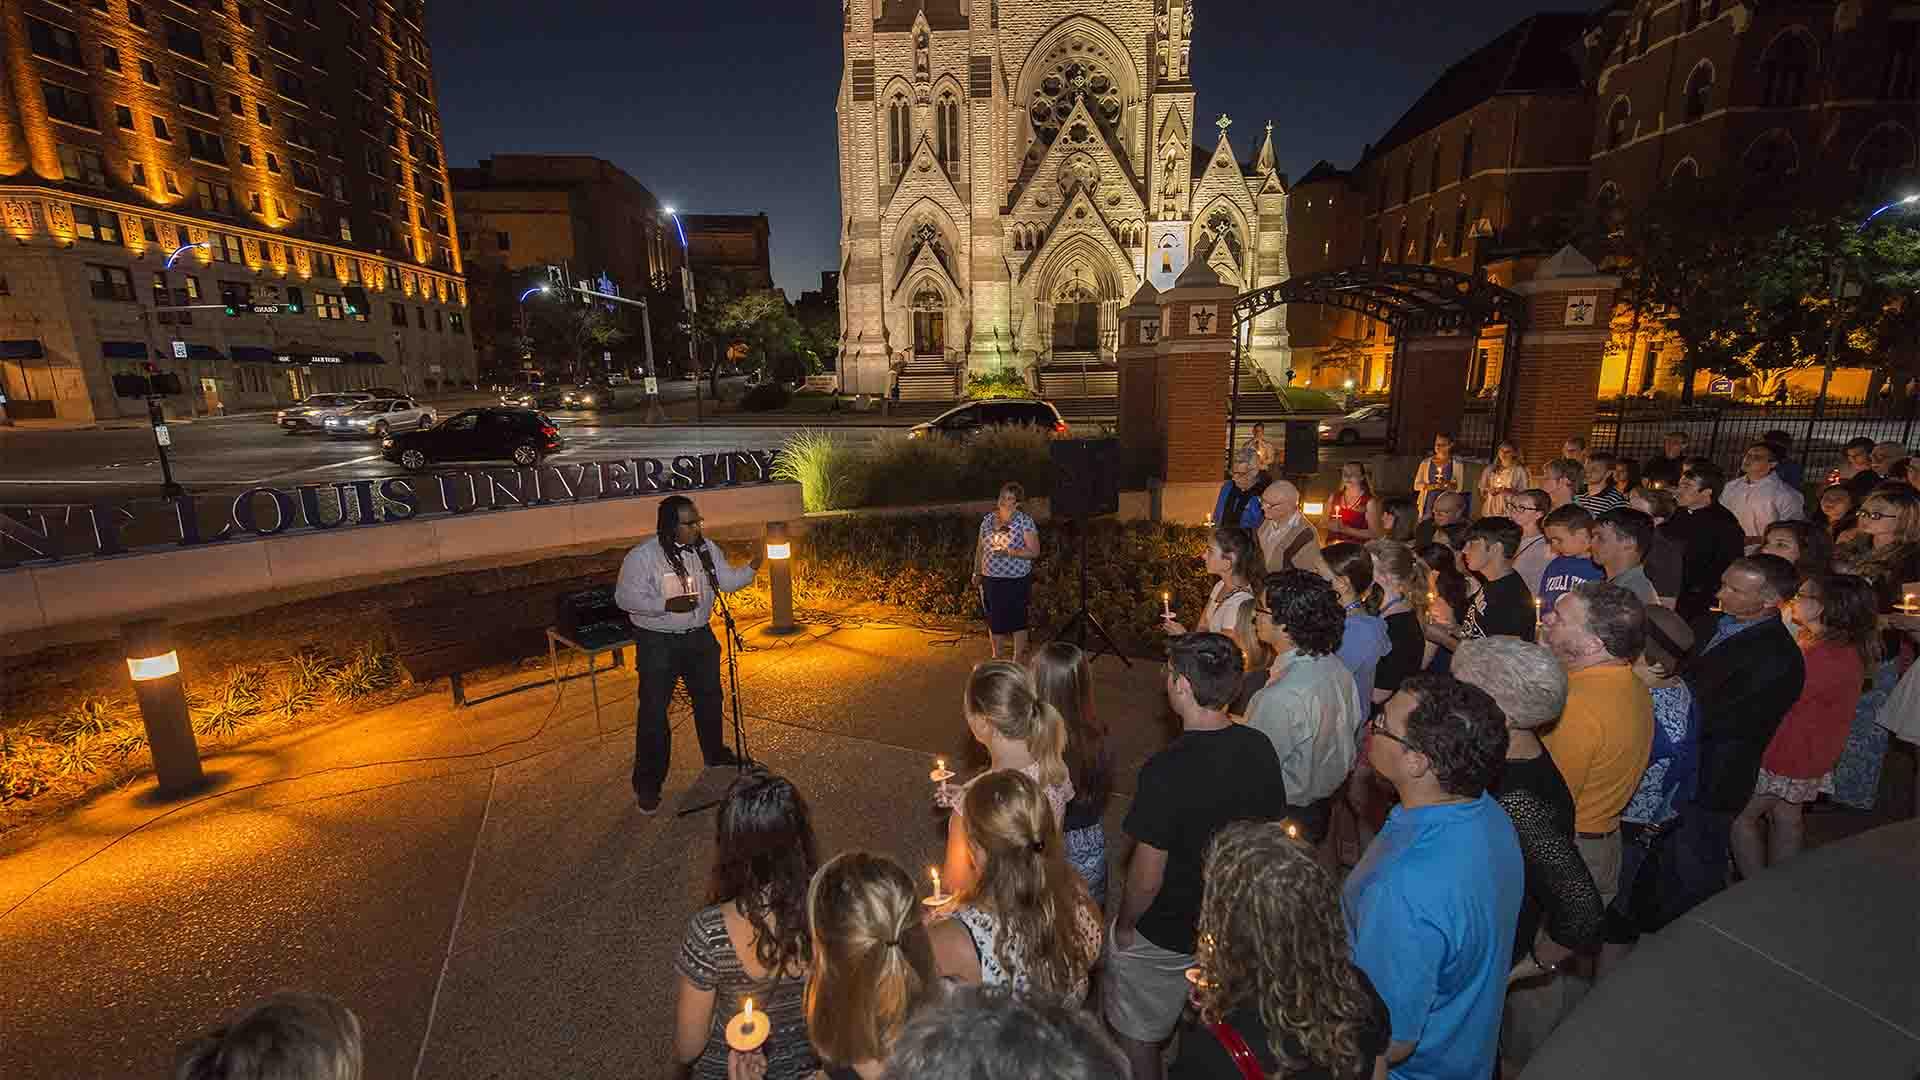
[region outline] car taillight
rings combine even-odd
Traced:
[[[542,426],[541,430],[543,434],[549,438],[557,438],[559,433],[556,428],[549,426]]]
[[[1070,430],[1069,426],[1064,420],[1056,422],[1053,429],[1054,433],[1062,435],[1068,434]]]

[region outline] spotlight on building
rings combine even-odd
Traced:
[[[769,579],[772,607],[772,617],[768,632],[778,634],[794,633],[799,630],[793,616],[791,569],[792,544],[788,536],[785,522],[776,521],[767,523],[766,551],[769,567]]]
[[[159,793],[164,796],[175,796],[191,792],[205,782],[190,719],[177,652],[166,620],[152,619],[126,623],[122,630],[125,659],[146,732],[155,768]]]

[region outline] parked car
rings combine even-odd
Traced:
[[[392,433],[382,440],[383,457],[415,472],[437,462],[507,460],[521,466],[535,466],[547,455],[561,450],[565,443],[551,419],[536,410],[509,407],[486,407],[460,411],[430,429]]]
[[[1389,407],[1383,403],[1363,407],[1337,419],[1320,422],[1318,426],[1318,437],[1321,442],[1332,442],[1344,445],[1352,445],[1362,441],[1384,442],[1387,438],[1390,420]]]
[[[539,385],[534,385],[501,395],[500,401],[503,406],[528,409],[546,409],[562,407],[566,391],[558,387]]]
[[[968,439],[989,428],[1013,425],[1029,425],[1044,429],[1051,437],[1066,438],[1071,430],[1053,403],[1032,399],[976,401],[960,405],[927,422],[915,425],[907,431],[910,439],[937,437]]]
[[[434,425],[435,411],[405,398],[391,398],[367,402],[343,413],[327,416],[323,422],[326,433],[331,436],[369,436],[384,437],[393,430],[425,429]]]
[[[323,431],[326,417],[338,415],[375,399],[373,395],[360,391],[315,394],[276,412],[275,423],[290,435],[308,431]]]

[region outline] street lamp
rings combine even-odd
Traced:
[[[694,318],[697,308],[697,301],[693,286],[688,245],[683,223],[674,207],[664,205],[661,211],[673,220],[682,248],[683,256],[680,271],[683,300],[683,310],[687,319],[689,343],[689,358],[692,368],[696,424],[702,421],[702,409],[700,391],[700,365],[698,355],[697,331]]]
[[[172,250],[165,261],[164,269],[170,271],[181,254],[192,249],[211,249],[211,241],[201,241],[179,246]]]
[[[1913,193],[1883,205],[1868,215],[1861,223],[1859,227],[1862,230],[1883,212],[1901,206],[1908,206],[1920,201],[1920,193]]]

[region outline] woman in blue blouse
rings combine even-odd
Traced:
[[[1020,506],[1025,496],[1022,484],[1010,481],[1001,487],[996,508],[982,519],[975,555],[973,581],[980,590],[988,619],[993,658],[1020,661],[1026,651],[1032,564],[1039,554],[1037,524]]]

